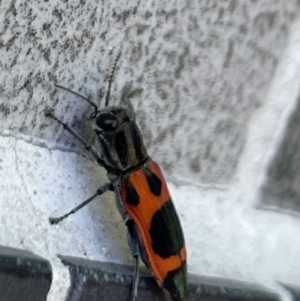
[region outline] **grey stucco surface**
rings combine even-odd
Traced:
[[[104,93],[109,71],[118,52],[122,49],[122,56],[118,65],[112,93],[112,103],[118,103],[125,90],[137,95],[131,100],[137,111],[137,118],[150,153],[169,174],[178,174],[184,178],[191,178],[196,182],[224,183],[229,181],[234,173],[240,152],[243,148],[248,121],[252,113],[262,104],[278,60],[286,44],[288,27],[299,8],[299,1],[200,1],[147,1],[102,2],[89,0],[72,2],[6,1],[1,3],[0,34],[0,133],[9,131],[11,135],[23,134],[27,136],[41,138],[43,143],[74,149],[70,144],[73,140],[63,133],[58,126],[50,121],[45,120],[44,111],[46,107],[55,108],[57,114],[83,133],[89,131],[86,122],[78,126],[88,106],[83,101],[64,92],[56,92],[54,83],[62,84],[87,96],[100,90]]]
[[[300,174],[299,170],[300,154],[300,129],[299,125],[300,117],[300,97],[299,97],[294,110],[287,121],[286,127],[274,157],[270,160],[267,172],[267,180],[262,187],[261,192],[261,199],[263,204],[267,206],[272,206],[276,205],[279,208],[284,210],[289,209],[291,212],[300,213]]]

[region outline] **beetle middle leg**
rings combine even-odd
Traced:
[[[57,224],[66,218],[70,215],[75,213],[89,203],[98,196],[101,195],[109,190],[113,189],[112,188],[112,184],[109,182],[110,183],[106,183],[98,188],[96,192],[90,197],[86,200],[74,208],[69,212],[61,216],[62,217],[52,218],[50,216],[49,220],[50,224]]]

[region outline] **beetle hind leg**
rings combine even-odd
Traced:
[[[134,256],[135,260],[135,267],[132,284],[130,295],[128,301],[135,301],[137,297],[138,293],[139,274],[139,264],[140,260],[139,259],[139,255],[136,255]]]
[[[138,293],[139,273],[140,252],[139,242],[138,239],[138,235],[135,223],[130,219],[126,221],[127,231],[127,238],[129,247],[132,255],[135,260],[135,266],[132,284],[130,295],[128,301],[135,301],[137,297]]]

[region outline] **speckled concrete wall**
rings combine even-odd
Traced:
[[[288,117],[284,131],[278,145],[275,149],[275,154],[269,164],[266,174],[266,181],[263,185],[261,191],[261,200],[264,205],[268,207],[273,207],[277,206],[281,210],[288,210],[292,213],[300,214],[300,174],[299,170],[300,154],[300,94],[299,97],[289,117]]]
[[[196,182],[227,183],[234,175],[239,155],[243,148],[249,117],[264,102],[266,93],[277,63],[287,42],[288,27],[300,5],[296,0],[290,1],[185,1],[124,1],[116,3],[101,1],[51,1],[47,2],[27,1],[5,1],[1,3],[0,75],[1,113],[0,131],[9,130],[12,135],[23,134],[44,139],[51,143],[61,136],[61,131],[44,119],[43,110],[48,106],[56,109],[57,114],[74,125],[80,120],[87,106],[70,95],[55,91],[54,84],[59,83],[87,95],[104,87],[115,55],[122,49],[122,54],[113,88],[113,102],[118,103],[124,87],[141,92],[133,100],[140,125],[150,152],[169,174],[179,174]]]

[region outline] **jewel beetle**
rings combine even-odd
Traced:
[[[127,228],[127,238],[131,253],[135,260],[135,269],[129,301],[134,301],[137,296],[137,291],[139,276],[139,259],[141,258],[144,263],[152,272],[158,284],[165,292],[168,299],[174,301],[183,301],[187,295],[187,258],[184,238],[181,225],[163,175],[158,165],[148,154],[144,144],[142,135],[136,122],[133,108],[128,101],[127,107],[119,106],[108,106],[112,80],[119,54],[112,69],[108,83],[108,89],[105,99],[105,107],[101,109],[92,101],[62,86],[55,85],[87,100],[94,108],[94,112],[90,115],[93,122],[93,128],[96,134],[96,146],[89,145],[76,131],[54,115],[51,110],[46,110],[46,116],[54,119],[83,144],[96,160],[99,165],[105,168],[107,172],[108,182],[100,186],[92,196],[63,216],[56,218],[49,218],[50,224],[57,224],[71,214],[76,212],[95,198],[109,190],[114,192],[117,206]]]

